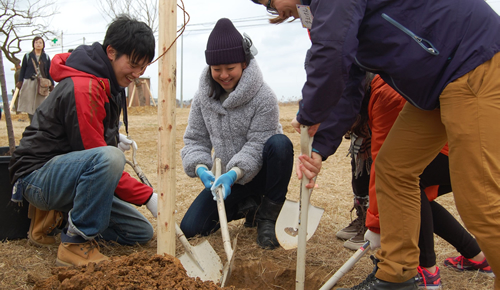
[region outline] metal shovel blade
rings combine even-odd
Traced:
[[[298,229],[300,213],[299,202],[292,201],[287,199],[283,205],[277,220],[275,229],[277,238],[278,241],[283,248],[287,250],[297,248],[298,244]],[[311,238],[318,226],[322,216],[324,209],[309,204],[307,223],[307,241]]]
[[[209,280],[216,283],[220,281],[222,275],[221,270],[223,267],[220,258],[207,240],[206,240],[201,243],[195,246],[191,246],[191,251],[195,254],[196,260],[187,253],[182,254],[179,259],[186,270],[189,277],[199,277],[203,281]]]

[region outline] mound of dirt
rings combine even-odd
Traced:
[[[144,252],[132,254],[128,256],[112,257],[110,261],[105,261],[98,264],[92,263],[86,266],[65,268],[61,267],[56,267],[52,269],[52,276],[44,280],[34,281],[35,285],[33,289],[67,289],[75,290],[84,289],[88,290],[93,289],[202,289],[206,290],[225,289],[235,289],[231,287],[226,287],[222,288],[210,281],[203,282],[198,278],[195,279],[188,277],[184,268],[178,259],[168,255],[155,255],[151,256]]]

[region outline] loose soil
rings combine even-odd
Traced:
[[[214,284],[188,277],[179,261],[168,255],[157,255],[157,239],[156,234],[148,244],[133,246],[123,246],[107,243],[101,245],[101,253],[111,257],[113,261],[85,267],[63,268],[54,267],[58,244],[41,248],[30,245],[25,239],[0,242],[0,289],[221,289]],[[338,153],[325,161],[318,180],[319,188],[315,189],[311,198],[311,204],[325,209],[319,227],[307,244],[306,275],[305,289],[318,289],[355,253],[343,247],[343,242],[335,238],[335,233],[351,222],[352,197],[350,157],[346,157],[349,142],[343,142],[338,149]],[[262,250],[256,243],[256,228],[244,228],[242,220],[228,223],[231,240],[237,237],[234,269],[225,289],[295,289],[296,250]],[[135,107],[129,109],[129,136],[138,143],[137,161],[152,184],[157,185],[158,116],[156,107]],[[187,209],[202,188],[202,184],[198,179],[190,178],[184,173],[179,152],[183,145],[182,137],[186,127],[189,108],[176,110],[176,221],[180,222]],[[435,237],[435,249],[444,289],[471,289],[480,290],[493,289],[493,279],[475,272],[457,272],[442,266],[444,258],[459,255],[454,248],[439,237]],[[342,278],[335,287],[350,287],[359,283],[371,272],[373,266],[368,253]],[[284,132],[293,142],[296,156],[300,153],[299,136],[289,124],[298,109],[296,104],[282,104],[280,108]],[[189,241],[193,246],[207,240],[221,258],[223,264],[227,262],[219,231],[207,237],[195,237]],[[12,114],[17,145],[29,120],[26,114]],[[451,193],[436,200],[460,220]],[[299,200],[300,182],[292,177],[287,198],[293,200]],[[6,125],[3,119],[0,123],[0,146],[8,146]],[[140,211],[148,218],[156,229],[156,221],[145,207],[138,207]],[[184,252],[182,245],[176,241],[176,256]],[[136,173],[127,165],[126,170],[134,177]],[[126,153],[127,159],[131,160],[131,153]]]

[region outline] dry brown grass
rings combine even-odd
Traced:
[[[318,229],[307,245],[307,271],[306,289],[317,289],[354,253],[342,247],[342,241],[335,239],[335,233],[350,222],[350,210],[352,206],[350,158],[346,156],[348,143],[343,141],[336,155],[329,158],[324,164],[318,182],[320,187],[314,190],[311,200],[312,204],[324,208],[325,211]],[[230,222],[230,233],[232,237],[238,235],[235,268],[231,282],[238,288],[263,289],[293,289],[295,279],[296,251],[279,249],[272,251],[262,250],[255,244],[256,230],[244,228],[241,221]],[[39,248],[28,245],[27,240],[0,242],[0,289],[32,289],[33,277],[50,277],[50,268],[54,265],[57,251],[57,245],[45,248]],[[130,135],[138,144],[138,162],[146,175],[153,185],[157,185],[157,154],[158,122],[156,107],[142,107],[129,109],[129,127]],[[190,178],[183,172],[180,155],[177,153],[176,190],[177,221],[180,222],[189,205],[202,188],[199,180]],[[444,289],[493,289],[493,279],[474,273],[460,273],[441,267],[441,272]],[[373,268],[367,254],[335,286],[352,286],[362,281]],[[299,151],[299,134],[295,133],[289,124],[297,109],[297,104],[281,105],[281,122],[284,128],[285,134],[289,136],[294,144],[296,155]],[[102,249],[105,254],[113,256],[130,254],[135,252],[146,251],[152,254],[156,252],[156,237],[144,246],[108,246]],[[182,136],[186,126],[189,109],[183,108],[176,111],[176,153],[183,145]],[[458,254],[455,249],[436,236],[435,241],[438,265],[442,264],[444,258]],[[225,256],[219,231],[211,236],[192,240],[193,245],[206,238],[225,262]],[[27,115],[13,115],[13,122],[17,145],[24,128],[28,123]],[[438,201],[459,218],[451,195],[439,197]],[[293,177],[289,188],[288,199],[298,200],[300,183]],[[7,146],[6,125],[3,119],[0,123],[0,146]],[[156,225],[155,221],[145,207],[138,209]],[[183,252],[182,246],[177,242],[177,253]],[[131,168],[127,168],[131,175],[136,175]]]

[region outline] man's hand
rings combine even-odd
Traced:
[[[321,124],[314,124],[316,125],[311,125],[308,130],[309,136],[312,137],[314,136],[318,129],[320,125]],[[299,133],[301,133],[300,126],[301,124],[297,121],[296,117],[292,120],[291,124],[294,129]]]
[[[24,82],[20,81],[16,83],[16,87],[19,89],[21,89],[23,83]]]
[[[120,133],[119,136],[119,142],[117,147],[123,152],[130,150],[130,145],[134,142],[130,139],[128,139],[126,135]]]
[[[198,176],[203,183],[205,187],[205,189],[209,189],[211,188],[214,181],[215,181],[215,177],[213,174],[213,173],[203,166],[200,166],[196,171],[197,176]]]
[[[319,173],[321,169],[322,165],[322,156],[315,152],[312,152],[312,157],[305,155],[300,155],[296,164],[296,173],[299,180],[302,179],[303,173],[310,182],[305,186],[310,189],[315,187],[314,179]]]
[[[153,192],[151,197],[149,201],[147,202],[146,206],[151,213],[156,219],[157,215],[157,211],[158,197],[157,193]]]
[[[217,197],[217,195],[216,191],[219,186],[222,185],[223,191],[223,199],[225,200],[231,193],[231,186],[233,185],[237,178],[237,174],[234,170],[230,170],[230,171],[224,174],[223,174],[218,178],[215,181],[211,188],[212,194],[214,196],[213,200],[217,200],[216,195]]]

